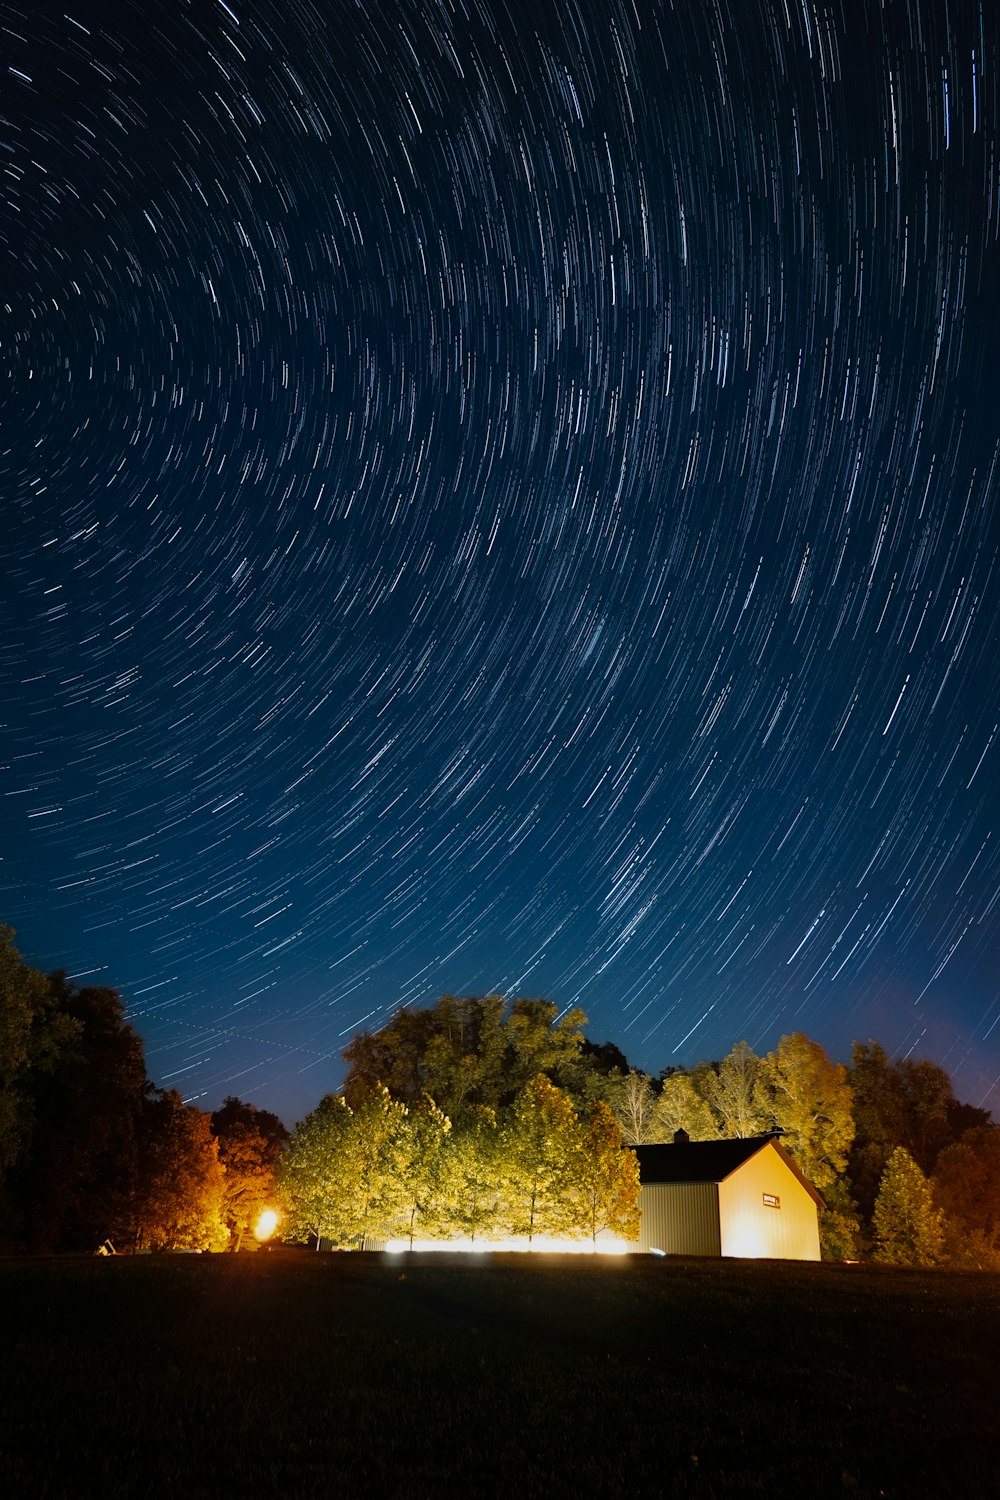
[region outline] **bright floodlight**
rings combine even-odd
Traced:
[[[267,1240],[273,1234],[278,1222],[278,1215],[273,1209],[265,1209],[261,1213],[254,1227],[254,1234],[256,1239],[262,1242]]]

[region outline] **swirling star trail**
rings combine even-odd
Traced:
[[[72,3],[68,13],[21,2],[0,7],[4,410],[2,437],[3,904],[29,962],[120,986],[157,1078],[212,1106],[231,1091],[295,1120],[340,1080],[339,1051],[356,1029],[443,993],[527,993],[585,1007],[591,1033],[653,1070],[803,1029],[843,1058],[854,1036],[942,1062],[964,1098],[996,1108],[1000,1070],[1000,704],[997,691],[1000,428],[995,349],[1000,308],[1000,34],[995,7],[930,0],[397,0]]]

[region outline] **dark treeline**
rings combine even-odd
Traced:
[[[119,993],[106,987],[77,987],[61,971],[48,976],[27,966],[14,946],[12,929],[0,927],[0,1249],[33,1251],[92,1250],[109,1240],[119,1250],[169,1248],[238,1248],[273,1191],[274,1166],[288,1134],[277,1117],[231,1098],[213,1116],[184,1103],[176,1091],[157,1088],[147,1076],[142,1040],[127,1021]]]
[[[875,1041],[855,1044],[849,1066],[835,1063],[818,1042],[795,1032],[762,1057],[741,1041],[722,1059],[651,1076],[632,1067],[614,1043],[595,1044],[584,1035],[585,1015],[540,1000],[443,997],[430,1009],[401,1009],[379,1032],[357,1034],[343,1053],[349,1067],[341,1095],[327,1095],[289,1137],[278,1118],[232,1097],[211,1115],[150,1082],[141,1044],[114,989],[76,986],[63,974],[44,975],[23,963],[9,929],[0,928],[0,1248],[38,1251],[93,1250],[109,1239],[117,1249],[238,1249],[254,1242],[251,1230],[264,1206],[281,1206],[286,1236],[355,1245],[374,1232],[431,1236],[621,1232],[634,1228],[636,1186],[631,1145],[670,1140],[682,1128],[694,1141],[781,1131],[783,1143],[826,1200],[820,1228],[826,1256],[1000,1270],[1000,1133],[988,1113],[956,1100],[947,1072],[928,1060],[892,1060]]]

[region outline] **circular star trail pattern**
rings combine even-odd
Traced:
[[[340,1050],[355,1030],[444,992],[538,994],[589,1012],[589,1031],[652,1070],[804,1029],[842,1058],[854,1036],[945,1063],[963,1096],[994,1105],[1000,1068],[997,652],[1000,443],[995,347],[1000,303],[1000,38],[992,7],[930,0],[717,0],[711,5],[623,0],[385,0],[2,6],[0,249],[3,259],[3,909],[30,961],[121,987],[157,1078],[210,1105],[233,1091],[295,1119],[341,1079]]]

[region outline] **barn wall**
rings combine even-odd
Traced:
[[[814,1201],[772,1147],[767,1147],[737,1169],[718,1189],[721,1230],[721,1253],[725,1256],[760,1257],[805,1260],[820,1260],[817,1208]],[[778,1199],[779,1207],[766,1206],[764,1194]]]
[[[638,1250],[648,1252],[655,1248],[670,1254],[689,1255],[720,1255],[720,1224],[717,1185],[713,1183],[688,1184],[644,1184],[640,1190],[639,1202],[641,1222]]]

